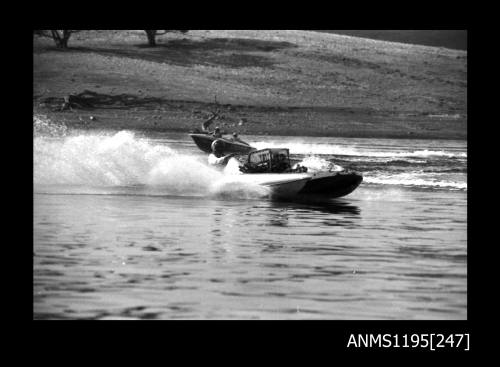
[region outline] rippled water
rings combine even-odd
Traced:
[[[365,139],[285,138],[248,137],[253,144],[287,145],[297,159],[308,159],[312,165],[330,162],[364,172],[365,180],[357,190],[342,199],[319,202],[275,202],[238,191],[214,191],[207,187],[211,180],[221,180],[220,174],[204,170],[206,158],[185,135],[174,134],[118,138],[116,132],[103,134],[77,133],[60,137],[35,136],[34,144],[34,318],[73,318],[114,319],[118,318],[207,319],[467,319],[467,235],[466,142],[379,140]]]

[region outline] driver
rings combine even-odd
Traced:
[[[233,132],[232,136],[232,140],[234,141],[241,142],[240,138],[239,138],[237,133],[235,132]]]
[[[221,131],[220,133],[220,129],[219,127],[215,127],[214,131],[212,135],[213,136],[217,138],[221,138],[222,136]]]
[[[290,168],[289,167],[286,155],[280,153],[275,156],[275,160],[273,170],[276,172],[281,172],[286,170]]]

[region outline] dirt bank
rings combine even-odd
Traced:
[[[220,109],[220,117],[215,123],[229,132],[237,131],[241,134],[366,137],[467,139],[467,52],[432,47],[405,45],[312,32],[290,31],[192,31],[186,36],[173,35],[161,40],[158,48],[144,47],[144,36],[139,32],[116,32],[89,32],[69,41],[72,48],[66,51],[55,50],[48,40],[35,39],[34,56],[34,113],[43,114],[72,126],[88,129],[125,129],[159,131],[189,131],[198,127],[211,110]],[[58,111],[68,95],[76,96],[83,95],[91,96],[88,105],[74,105],[70,110]]]

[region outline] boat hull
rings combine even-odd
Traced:
[[[321,172],[312,174],[311,178],[299,192],[300,195],[316,195],[331,198],[336,198],[348,195],[356,189],[361,184],[363,177],[359,173],[352,171],[341,171],[339,172]]]
[[[254,174],[241,174],[232,176],[229,182],[236,183],[241,183],[253,185],[259,185],[268,188],[268,194],[273,198],[291,198],[297,196],[298,194],[304,187],[311,177],[305,173],[299,174],[290,173],[286,174],[273,174],[258,173]]]
[[[255,173],[236,175],[238,181],[243,182],[261,185],[269,188],[272,197],[291,198],[305,198],[309,197],[328,198],[336,198],[348,195],[356,189],[361,183],[363,178],[359,173],[352,171],[328,172],[286,173]]]
[[[276,198],[292,198],[298,195],[298,194],[305,186],[310,179],[309,177],[304,177],[306,178],[301,178],[296,180],[283,182],[279,182],[270,184],[263,184],[271,189],[271,197]]]
[[[201,134],[193,133],[189,134],[199,149],[207,153],[211,153],[212,151],[211,146],[214,140],[218,140],[222,143],[221,146],[222,154],[237,153],[246,154],[256,149],[248,145],[240,142],[233,141],[223,138],[217,138],[211,135],[207,134]]]

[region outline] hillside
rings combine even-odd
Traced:
[[[241,133],[299,135],[466,138],[467,104],[467,52],[463,51],[380,41],[326,33],[299,31],[191,31],[186,34],[169,34],[158,38],[160,46],[153,48],[147,47],[144,31],[83,32],[71,37],[69,50],[61,51],[55,49],[51,40],[34,37],[34,112],[52,115],[72,125],[90,128],[119,128],[186,131],[198,126],[209,110],[219,107],[223,113],[217,124],[229,130],[237,129]],[[62,112],[53,112],[55,104],[62,102],[62,96],[93,91],[92,107]],[[98,118],[93,121],[87,120],[90,114]]]

